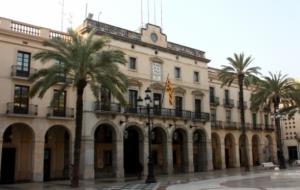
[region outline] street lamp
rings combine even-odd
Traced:
[[[148,156],[149,154],[148,161],[148,174],[145,183],[156,183],[156,180],[154,174],[154,164],[152,154],[152,148],[151,144],[152,144],[151,132],[152,130],[150,120],[150,109],[153,109],[154,107],[152,107],[152,101],[151,97],[152,93],[150,89],[148,87],[145,91],[145,98],[144,98],[147,111],[147,116],[148,122],[147,120],[148,132],[148,141],[149,151]],[[141,109],[144,105],[143,104],[143,100],[140,96],[137,101],[138,101],[138,105]],[[159,104],[159,100],[155,100],[154,103],[155,106],[158,106]]]
[[[276,129],[277,135],[277,141],[279,149],[278,154],[280,165],[280,166],[282,169],[286,169],[286,167],[283,151],[283,145],[281,131],[280,122],[281,114],[279,112],[279,108],[275,108],[274,111],[274,112],[271,116],[273,119],[274,117]]]

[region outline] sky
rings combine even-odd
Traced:
[[[300,78],[300,71],[299,67],[300,61],[300,2],[299,0],[149,0],[149,22],[161,26],[169,41],[192,47],[206,52],[206,57],[211,60],[208,66],[220,68],[220,66],[228,63],[226,58],[233,56],[233,53],[245,53],[245,55],[253,57],[253,66],[260,66],[262,69],[262,73],[266,75],[269,71],[274,72],[279,72],[298,79]],[[67,27],[76,27],[84,20],[87,6],[87,11],[94,15],[93,19],[130,30],[139,31],[142,22],[141,15],[141,2],[143,2],[143,24],[148,22],[147,0],[64,0],[63,18],[62,15],[62,0],[0,0],[1,4],[0,9],[0,17],[9,18],[20,21],[53,29],[66,31]],[[163,9],[162,20],[161,25],[161,1]]]

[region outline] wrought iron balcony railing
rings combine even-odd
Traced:
[[[234,103],[233,99],[224,99],[223,103],[224,107],[229,108],[233,108],[234,107]]]
[[[213,106],[218,106],[220,104],[219,99],[219,97],[214,96],[210,96],[210,105]]]
[[[216,128],[220,129],[223,128],[223,124],[222,121],[214,120],[211,121],[211,126],[212,128]]]
[[[94,110],[97,112],[117,112],[115,113],[121,112],[121,107],[119,103],[109,103],[99,102],[95,102],[94,106]],[[134,111],[133,109],[132,111]]]
[[[247,103],[247,101],[244,101],[244,109],[247,109],[248,108]],[[237,105],[238,109],[240,109],[240,105],[239,101],[237,101]]]
[[[274,125],[270,124],[266,124],[264,125],[265,129],[266,130],[271,131],[275,130],[275,129]]]
[[[223,125],[225,129],[237,129],[238,125],[238,123],[236,122],[230,121],[226,121],[222,123],[224,124]]]
[[[262,130],[262,126],[264,125],[261,124],[253,123],[253,128],[252,126],[253,130]]]
[[[61,107],[63,108],[55,107],[48,107],[48,111],[47,116],[50,117],[59,117],[70,118],[74,118],[74,108],[70,108],[66,107],[65,108]]]
[[[8,102],[10,103],[7,103],[7,108],[6,113],[9,114],[14,114],[31,115],[37,115],[38,113],[38,105],[28,104],[29,105],[24,105],[24,106],[17,103],[12,102]]]
[[[37,71],[36,69],[29,67],[18,65],[14,65],[12,66],[11,75],[13,77],[18,77],[27,78],[31,76],[31,75]]]

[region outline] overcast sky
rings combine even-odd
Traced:
[[[162,0],[163,6],[163,31],[167,36],[170,41],[202,50],[206,52],[206,57],[212,60],[209,66],[216,67],[227,63],[226,58],[233,55],[234,52],[243,52],[248,55],[252,55],[254,59],[253,65],[261,66],[264,74],[270,71],[275,72],[280,71],[292,77],[300,78],[300,2],[299,0]],[[85,16],[85,4],[88,3],[88,12],[94,13],[94,19],[100,21],[131,30],[138,31],[141,25],[141,0],[64,0],[64,30],[71,26],[76,27],[82,22]],[[61,4],[62,0],[1,0],[0,13],[0,17],[4,17],[13,19],[58,30],[61,30]],[[156,15],[156,25],[161,25],[161,21],[160,6],[161,0],[149,0],[150,8],[150,22],[154,24],[154,15]],[[144,23],[148,22],[147,4],[147,0],[143,0],[143,13]],[[154,2],[156,5],[156,14],[154,12]]]

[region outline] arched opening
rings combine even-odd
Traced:
[[[44,157],[44,181],[62,179],[68,179],[69,177],[70,155],[70,135],[68,130],[63,126],[60,125],[56,125],[49,128],[45,136]]]
[[[167,149],[166,145],[167,140],[167,136],[165,132],[162,128],[158,127],[154,127],[152,131],[152,138],[151,136],[152,142],[152,156],[155,168],[155,173],[162,174],[166,174],[167,172],[167,153],[166,149]]]
[[[213,168],[216,169],[222,169],[221,148],[221,143],[219,135],[215,133],[212,133],[212,152]]]
[[[131,176],[138,176],[141,171],[143,167],[143,161],[144,157],[143,156],[144,152],[143,143],[143,136],[141,130],[136,126],[130,126],[124,130],[124,169],[125,175],[126,177]]]
[[[174,173],[178,173],[187,172],[188,167],[187,148],[187,136],[186,132],[182,129],[176,129],[173,134],[172,139],[172,144],[173,162],[173,171]]]
[[[100,124],[95,131],[94,136],[94,164],[95,178],[108,177],[114,177],[115,175],[115,166],[116,160],[115,162],[116,154],[116,134],[112,126],[108,124]]]
[[[241,135],[239,139],[239,149],[240,165],[241,167],[245,167],[246,165],[246,155],[244,153],[244,149],[247,148],[248,142],[247,136]],[[244,139],[246,139],[246,144],[244,143]],[[248,151],[247,149],[246,151]]]
[[[194,172],[206,171],[207,167],[207,160],[206,141],[206,136],[204,131],[200,130],[196,130],[193,135],[193,158],[194,168]]]
[[[263,152],[265,156],[265,159],[264,157],[265,162],[271,162],[275,161],[273,159],[273,144],[272,137],[268,135],[265,138],[265,140]]]
[[[11,125],[4,131],[3,138],[2,156],[1,165],[1,183],[11,183],[19,181],[31,181],[33,173],[33,144],[34,134],[31,128],[25,124],[21,123],[18,123]]]
[[[253,166],[257,166],[260,165],[259,156],[259,139],[258,135],[253,135],[252,140],[252,152]]]
[[[235,148],[235,142],[234,138],[232,134],[227,134],[225,137],[225,160],[226,168],[231,168],[235,167],[236,160],[235,155],[236,155]]]

